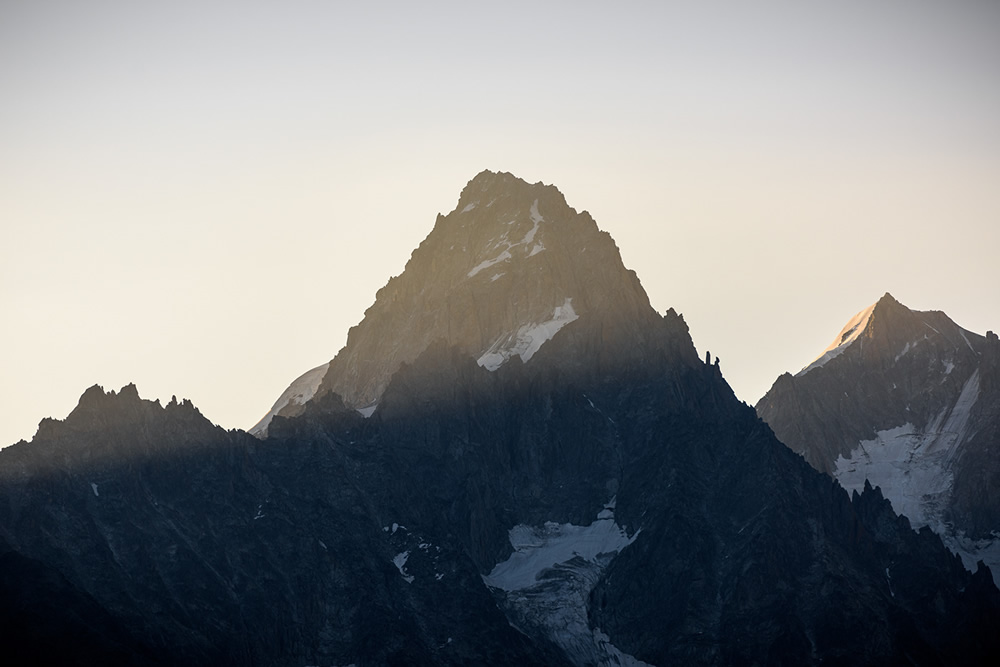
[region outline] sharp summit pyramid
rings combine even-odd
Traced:
[[[287,416],[301,413],[304,402],[331,391],[340,395],[347,405],[370,415],[392,376],[402,363],[411,363],[434,342],[440,341],[474,357],[481,366],[494,371],[515,356],[525,363],[564,326],[589,313],[601,317],[608,336],[620,335],[615,329],[646,324],[657,317],[634,272],[625,268],[611,235],[600,230],[590,214],[572,209],[556,187],[540,183],[530,184],[508,173],[484,171],[467,183],[453,212],[437,218],[433,230],[414,251],[403,272],[380,289],[362,321],[350,330],[346,345],[329,364],[310,370],[294,382],[250,433],[265,434],[273,415]]]

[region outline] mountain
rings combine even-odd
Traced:
[[[188,402],[150,402],[129,385],[117,393],[91,387],[65,421],[45,420],[33,440],[0,450],[0,546],[38,571],[34,578],[58,575],[60,597],[85,610],[92,603],[106,614],[108,633],[96,645],[82,648],[94,660],[123,653],[141,664],[987,664],[999,651],[1000,595],[985,565],[972,574],[929,529],[914,531],[870,485],[850,495],[777,440],[725,382],[718,364],[699,359],[683,317],[671,310],[659,315],[607,236],[590,231],[589,215],[562,218],[546,202],[563,200],[553,187],[528,184],[505,174],[480,173],[465,190],[456,211],[440,219],[402,274],[381,291],[344,350],[367,344],[391,352],[408,339],[430,341],[408,361],[355,362],[356,374],[331,376],[337,363],[293,413],[273,415],[264,438],[221,430]],[[488,293],[503,277],[468,286],[486,268],[534,280],[533,291],[505,288],[524,304],[483,304],[450,300]],[[481,245],[460,242],[481,234],[463,226],[460,216],[508,201],[506,214],[476,222],[499,235]],[[495,222],[535,220],[543,249],[531,255]],[[580,222],[574,253],[560,251],[555,220]],[[450,259],[431,248],[493,248],[497,254]],[[435,336],[429,322],[473,323],[461,335]],[[81,632],[78,614],[52,612],[54,627]],[[0,626],[5,651],[23,648],[26,640]],[[347,400],[331,387],[345,381],[355,393]],[[471,309],[465,319],[449,303],[466,303]]]
[[[896,511],[907,516],[915,527],[930,526],[973,569],[977,560],[984,559],[996,575],[1000,570],[1000,433],[1000,341],[991,331],[984,337],[961,328],[943,313],[911,311],[888,294],[852,318],[821,356],[795,375],[783,374],[757,405],[757,411],[779,438],[819,470],[833,476],[848,490],[861,489],[867,480],[879,487]]]
[[[370,415],[399,365],[411,362],[438,339],[473,356],[483,368],[495,370],[515,356],[526,362],[565,325],[586,314],[602,318],[607,336],[625,335],[618,328],[649,326],[655,316],[634,272],[624,268],[617,246],[586,211],[577,213],[555,187],[538,183],[530,185],[510,174],[483,171],[465,186],[455,209],[446,216],[439,215],[432,230],[413,253],[403,272],[380,289],[362,321],[349,331],[347,344],[328,365],[315,368],[297,379],[250,432],[263,436],[274,415],[290,416],[301,413],[303,404],[317,394],[338,393],[347,405]]]

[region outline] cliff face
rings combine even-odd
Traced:
[[[861,490],[866,480],[879,487],[897,511],[908,516],[915,526],[928,526],[944,537],[949,547],[961,554],[971,569],[981,557],[994,567],[1000,564],[1000,504],[991,490],[1000,480],[1000,392],[997,385],[998,343],[995,334],[984,337],[962,329],[941,312],[914,312],[887,295],[866,312],[847,344],[832,346],[819,360],[796,375],[782,375],[758,404],[757,411],[785,444],[803,455],[812,466],[835,477],[845,488]]]

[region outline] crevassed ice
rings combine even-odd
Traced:
[[[835,463],[834,476],[847,491],[862,491],[865,480],[878,487],[897,513],[906,516],[915,530],[928,525],[951,550],[960,555],[967,569],[974,570],[976,561],[982,558],[989,565],[996,581],[1000,572],[1000,539],[973,541],[954,531],[943,517],[953,489],[953,475],[950,466],[956,451],[968,436],[968,423],[973,407],[978,400],[980,372],[976,370],[967,380],[955,404],[944,408],[924,427],[907,424],[877,432],[874,439],[862,441],[846,457],[840,456]]]
[[[563,649],[573,663],[583,665],[628,665],[639,666],[646,664],[612,646],[609,637],[598,629],[590,629],[587,613],[589,594],[612,559],[635,540],[641,530],[630,536],[614,520],[614,498],[598,515],[597,520],[586,526],[548,522],[541,526],[516,525],[508,531],[514,553],[483,578],[487,585],[503,594],[505,609],[517,625],[537,628]]]
[[[561,328],[579,318],[572,307],[571,298],[566,298],[563,305],[555,308],[551,319],[540,323],[531,323],[523,325],[515,332],[502,335],[478,358],[477,363],[488,370],[494,371],[515,355],[520,356],[523,361],[527,362],[545,342],[552,339]]]

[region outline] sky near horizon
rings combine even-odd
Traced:
[[[566,3],[110,2],[39,2],[0,2],[0,395],[0,446],[31,438],[42,417],[65,418],[89,385],[115,389],[133,381],[144,398],[190,398],[210,420],[230,429],[252,427],[294,377],[333,358],[389,276],[398,274],[439,213],[452,211],[465,184],[484,168],[556,185],[576,210],[587,210],[612,235],[660,313],[672,306],[686,317],[698,350],[720,356],[723,373],[741,399],[754,404],[781,372],[800,370],[825,348],[849,318],[888,291],[911,309],[941,310],[974,333],[1000,329],[1000,2],[682,3]]]

